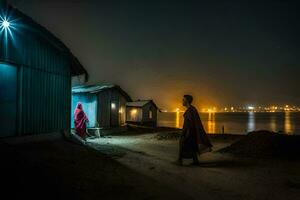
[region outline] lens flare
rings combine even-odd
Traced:
[[[2,22],[2,26],[5,28],[9,28],[10,24],[7,20],[5,20]]]

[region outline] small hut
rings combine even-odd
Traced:
[[[158,108],[155,103],[151,100],[137,100],[139,101],[127,102],[126,105],[126,123],[128,124],[132,124],[139,125],[156,127],[157,125],[157,114]]]
[[[97,127],[106,128],[119,127],[125,125],[126,119],[126,103],[131,100],[130,96],[123,90],[119,86],[110,84],[96,84],[98,85],[81,86],[73,87],[72,92],[72,110],[74,110],[78,102],[82,102],[83,108],[89,119],[88,128],[93,128]],[[74,129],[74,116],[72,113],[72,121],[71,125]]]

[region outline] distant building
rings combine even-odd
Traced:
[[[0,121],[1,128],[0,137],[8,137],[55,132],[65,129],[70,129],[71,97],[71,77],[80,75],[84,75],[83,80],[86,81],[87,76],[87,72],[76,58],[66,46],[56,37],[46,29],[18,10],[9,5],[4,0],[0,0],[0,108],[1,112]]]
[[[157,116],[158,108],[155,103],[151,100],[141,100],[137,101],[131,102],[126,103],[126,121],[128,124],[132,124],[148,126],[157,126]]]
[[[99,84],[97,85],[81,86],[73,87],[72,92],[72,110],[74,111],[76,106],[78,102],[81,102],[84,110],[89,119],[88,128],[100,127],[105,128],[117,127],[125,125],[126,121],[126,102],[132,101],[129,95],[123,90],[119,86],[110,84]],[[74,127],[74,115],[72,114],[71,119],[71,123],[73,129]]]

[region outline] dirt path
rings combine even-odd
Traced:
[[[127,167],[97,151],[62,140],[54,140],[56,141],[38,142],[23,144],[7,145],[0,142],[0,148],[1,162],[0,169],[2,173],[1,178],[1,195],[9,198],[6,199],[99,199],[118,199],[122,200],[126,199],[130,200],[139,199],[151,200],[158,199],[176,199],[177,197],[181,199],[192,199],[186,195],[180,193],[159,181],[155,180]]]
[[[177,141],[162,141],[155,139],[153,134],[147,134],[138,136],[114,136],[110,138],[104,138],[89,141],[89,145],[105,153],[109,151],[124,151],[127,153],[120,157],[116,157],[117,161],[145,175],[153,178],[163,184],[173,188],[178,192],[191,195],[195,199],[205,198],[208,199],[273,199],[298,199],[300,196],[300,163],[298,162],[271,160],[254,160],[244,159],[216,153],[209,153],[200,157],[201,167],[195,167],[190,166],[182,167],[177,166],[172,163],[176,159],[178,148]],[[219,141],[213,141],[216,149],[220,149],[231,143]]]

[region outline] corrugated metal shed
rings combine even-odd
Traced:
[[[18,10],[10,6],[2,6],[0,9],[1,17],[4,17],[12,22],[10,31],[5,31],[11,34],[5,34],[4,30],[0,35],[1,42],[0,49],[0,68],[2,63],[17,69],[17,75],[14,80],[17,84],[16,127],[16,133],[9,136],[46,133],[70,128],[71,90],[71,75],[88,74],[78,60],[63,43],[46,29]],[[0,97],[0,107],[4,105],[3,101],[5,93]]]
[[[97,124],[101,127],[113,127],[122,125],[125,123],[126,113],[126,103],[132,100],[128,94],[123,90],[119,86],[111,84],[96,84],[98,85],[78,86],[72,88],[72,110],[75,110],[75,107],[79,101],[83,104],[83,109],[87,114],[89,118],[96,119],[96,123],[90,123],[88,127],[93,127]],[[93,96],[93,102],[89,101],[89,96]],[[94,110],[89,110],[92,104]],[[74,117],[72,113],[72,122]],[[95,109],[97,111],[95,114]],[[72,127],[74,126],[72,123]]]

